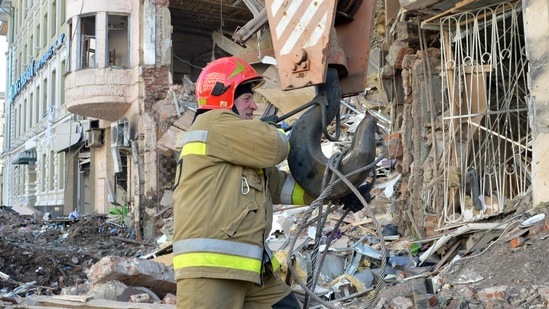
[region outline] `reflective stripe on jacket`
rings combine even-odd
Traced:
[[[261,275],[265,267],[276,268],[277,261],[266,256],[265,241],[271,231],[272,223],[272,202],[291,199],[295,190],[287,184],[283,194],[284,181],[288,180],[295,184],[289,174],[280,171],[274,166],[284,160],[288,152],[288,143],[286,135],[280,132],[273,126],[258,120],[248,120],[242,119],[232,112],[224,110],[212,110],[197,117],[184,139],[181,154],[182,165],[179,182],[174,192],[174,266],[176,279],[210,277],[243,280],[261,284]]]
[[[173,261],[175,269],[180,269],[196,267],[202,267],[223,268],[229,270],[236,270],[250,272],[250,275],[259,275],[262,267],[263,259],[263,247],[257,246],[231,241],[203,238],[188,239],[180,240],[173,243],[174,258]]]

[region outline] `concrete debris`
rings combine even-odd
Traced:
[[[89,279],[92,284],[107,282],[111,280],[118,280],[128,285],[148,287],[163,297],[166,294],[175,290],[175,279],[173,268],[166,267],[164,264],[149,260],[134,258],[126,258],[118,256],[106,256],[98,262],[90,267],[87,273]]]
[[[529,209],[529,196],[521,197],[496,216],[479,216],[472,222],[442,226],[435,215],[426,215],[426,238],[413,238],[405,235],[395,220],[394,197],[402,192],[403,178],[396,165],[397,159],[388,159],[377,165],[377,181],[371,193],[373,200],[364,210],[346,215],[337,207],[328,215],[323,226],[311,221],[302,234],[297,234],[308,206],[276,205],[273,229],[267,241],[281,265],[281,277],[289,283],[303,301],[306,289],[299,283],[307,281],[315,264],[319,271],[314,289],[323,302],[347,308],[422,308],[428,306],[434,308],[487,306],[548,305],[549,288],[544,285],[543,268],[536,262],[528,262],[533,257],[527,253],[521,254],[521,249],[546,246],[549,233],[549,220],[544,207]],[[132,229],[105,215],[81,216],[70,218],[50,218],[47,222],[33,216],[22,216],[8,208],[0,208],[0,232],[2,236],[0,256],[0,277],[8,286],[0,292],[3,307],[24,304],[38,306],[79,307],[78,303],[95,308],[174,308],[176,287],[172,265],[173,209],[173,191],[167,188],[160,201],[160,208],[151,208],[149,215],[157,218],[155,241],[147,242],[134,240]],[[523,256],[523,260],[507,262],[519,269],[525,268],[524,277],[518,277],[519,285],[494,275],[503,266],[493,267],[505,257]],[[341,142],[326,143],[323,150],[331,154],[338,152],[351,141],[352,132],[342,130]],[[493,254],[491,259],[482,263],[475,263],[467,260],[487,250]],[[397,144],[402,135],[394,135],[391,139]],[[400,154],[404,149],[395,146],[394,154]],[[296,240],[295,246],[290,249],[291,240]],[[539,251],[544,262],[546,253]],[[322,306],[315,300],[311,304]]]
[[[430,238],[415,239],[402,235],[399,227],[394,223],[390,203],[393,194],[387,194],[386,188],[395,186],[398,173],[391,169],[391,163],[377,167],[386,185],[373,188],[370,210],[375,210],[375,217],[368,216],[366,209],[342,218],[341,208],[332,212],[323,226],[312,225],[302,236],[296,233],[307,206],[276,205],[273,229],[268,241],[281,265],[281,277],[289,281],[301,300],[305,292],[297,279],[306,282],[315,259],[320,271],[314,288],[323,301],[349,308],[363,308],[367,306],[378,308],[423,308],[427,302],[431,308],[501,306],[548,305],[549,287],[544,285],[547,240],[549,236],[549,220],[543,206],[533,210],[523,206],[525,198],[515,202],[516,208],[509,208],[505,215],[485,218],[476,222],[438,228],[435,223]],[[76,219],[54,218],[46,222],[31,216],[23,216],[3,207],[0,211],[0,245],[1,279],[3,284],[1,305],[8,308],[21,304],[75,308],[83,303],[93,308],[174,308],[176,288],[173,275],[171,245],[167,238],[173,234],[173,218],[168,210],[157,217],[162,224],[157,231],[160,235],[157,240],[147,243],[134,240],[130,229],[108,220],[106,215],[80,216]],[[167,190],[162,203],[168,206],[173,203]],[[289,240],[297,238],[293,253],[289,249]],[[315,242],[316,228],[321,228],[322,238]],[[539,255],[533,255],[527,248],[540,248]],[[472,258],[490,257],[481,263]],[[523,240],[513,245],[516,238]],[[507,271],[498,276],[498,270]],[[518,257],[523,259],[505,260]]]
[[[12,308],[83,308],[106,309],[176,309],[175,305],[156,303],[142,303],[122,302],[99,299],[92,299],[83,304],[79,301],[63,300],[56,299],[49,296],[33,295],[26,298],[26,302],[29,306],[24,307],[18,306]],[[9,305],[3,308],[11,308]]]
[[[23,216],[43,217],[42,216],[44,215],[40,211],[30,206],[18,203],[18,204],[13,205],[12,210],[18,213]]]
[[[120,295],[124,294],[124,291],[129,287],[121,281],[115,280],[110,280],[110,281],[93,285],[88,285],[89,291],[84,295],[87,295],[94,299],[102,299],[115,301],[119,300]]]
[[[324,304],[315,299],[309,304],[316,306],[328,305],[344,308],[544,308],[549,306],[547,255],[549,224],[547,205],[533,206],[528,182],[498,184],[480,193],[480,167],[461,170],[461,158],[475,157],[484,151],[468,152],[478,141],[502,138],[495,127],[486,128],[478,115],[491,110],[490,118],[504,112],[482,98],[489,88],[481,79],[471,81],[477,70],[492,71],[490,67],[457,64],[456,59],[448,59],[455,67],[445,68],[443,48],[435,47],[442,33],[418,31],[418,16],[407,11],[422,9],[419,13],[431,11],[430,5],[441,1],[422,1],[400,0],[403,9],[387,8],[388,20],[378,20],[383,35],[396,39],[383,47],[381,70],[370,76],[363,94],[342,101],[339,141],[322,143],[322,152],[328,158],[351,144],[357,125],[367,112],[378,119],[377,139],[384,142],[386,155],[377,165],[372,201],[364,210],[346,215],[337,205],[323,220],[304,218],[308,206],[276,205],[273,228],[266,242],[281,264],[281,276],[303,301],[307,292],[314,291]],[[147,207],[147,215],[156,219],[155,241],[137,241],[131,225],[106,215],[81,215],[76,213],[67,218],[44,217],[33,208],[23,205],[0,207],[0,297],[0,307],[15,308],[20,305],[77,308],[174,308],[177,300],[172,262],[173,216],[173,188],[166,188],[157,207]],[[178,158],[181,143],[195,116],[195,85],[187,79],[184,85],[171,85],[165,98],[152,104],[152,117],[158,128],[157,147],[165,154]],[[264,72],[265,84],[257,90],[259,98],[277,107],[281,113],[287,113],[313,98],[315,89],[308,87],[287,92],[279,90],[278,70],[269,65]],[[476,95],[471,102],[444,102],[443,96],[459,94],[461,88]],[[448,93],[442,94],[441,77],[454,76],[460,66],[465,68],[466,79],[456,82],[446,80]],[[511,165],[501,171],[491,170],[484,182],[490,182],[499,174],[511,173]],[[452,131],[447,119],[468,119]],[[507,158],[498,158],[500,165],[519,155],[515,153]],[[460,112],[476,107],[467,118]],[[327,128],[332,136],[336,130],[335,124]],[[456,108],[442,111],[446,104]],[[290,125],[300,114],[287,120]],[[458,136],[466,130],[467,139]],[[456,35],[448,41],[462,39]],[[445,155],[451,163],[441,161]],[[525,137],[521,142],[531,144]],[[448,134],[452,143],[444,139]],[[280,167],[288,168],[284,161]]]

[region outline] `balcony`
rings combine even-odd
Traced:
[[[110,121],[115,121],[121,119],[125,114],[131,105],[132,97],[135,97],[133,89],[133,70],[129,69],[113,68],[91,68],[74,71],[68,74],[66,78],[65,99],[67,110],[78,115]]]

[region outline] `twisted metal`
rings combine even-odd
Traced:
[[[332,155],[329,160],[323,178],[322,191],[318,198],[312,202],[310,207],[306,210],[303,216],[298,223],[298,227],[294,236],[289,242],[287,262],[288,268],[288,276],[297,273],[293,265],[297,251],[294,247],[299,236],[304,232],[305,228],[316,222],[317,222],[317,231],[315,237],[315,243],[312,255],[312,268],[305,283],[298,275],[294,276],[294,280],[302,287],[306,294],[305,296],[304,309],[308,308],[311,297],[326,308],[335,308],[331,302],[345,300],[369,293],[367,303],[370,305],[384,285],[383,280],[379,280],[375,289],[366,291],[359,291],[346,297],[327,302],[314,293],[314,289],[318,281],[321,267],[329,250],[324,251],[317,266],[317,264],[321,234],[329,213],[339,208],[339,205],[332,206],[330,201],[325,212],[323,212],[325,199],[329,197],[333,187],[343,181],[358,198],[364,206],[368,205],[364,198],[347,178],[356,174],[371,170],[375,172],[376,165],[385,157],[386,149],[384,143],[378,143],[377,146],[382,146],[382,154],[371,163],[346,175],[341,174],[337,168],[338,165],[348,149],[346,149],[339,154]],[[382,253],[381,275],[384,273],[386,265],[386,249],[382,233],[382,228],[369,207],[365,207],[367,215],[371,217],[379,237]],[[337,222],[334,230],[339,227],[350,210],[346,210]],[[326,244],[327,249],[334,238],[335,233],[331,233]],[[317,217],[310,219],[315,209],[319,209],[319,213]]]

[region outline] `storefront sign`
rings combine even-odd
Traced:
[[[49,47],[46,53],[37,61],[32,61],[26,68],[22,75],[15,83],[10,86],[10,102],[13,102],[14,99],[29,81],[31,81],[38,72],[51,58],[56,51],[60,49],[64,41],[65,35],[63,32],[53,45]]]

